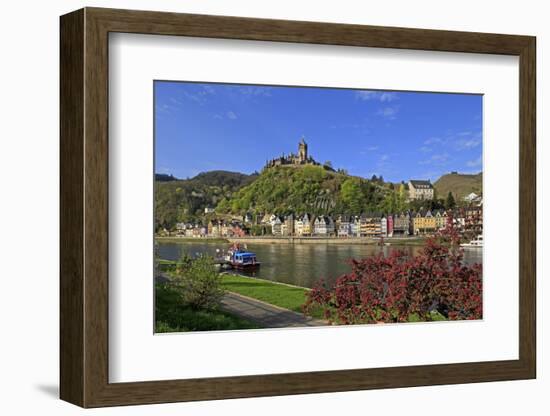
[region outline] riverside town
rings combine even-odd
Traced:
[[[483,319],[483,245],[482,95],[456,94],[155,81],[154,277],[155,287],[155,329],[156,333],[225,330],[242,330],[339,325],[475,320]]]
[[[204,215],[198,215],[194,221],[174,223],[169,229],[163,228],[158,230],[158,236],[166,236],[196,238],[219,237],[241,238],[248,237],[265,237],[338,238],[342,239],[361,238],[383,238],[432,235],[446,227],[449,221],[453,222],[454,227],[462,234],[476,237],[476,242],[481,238],[483,225],[482,207],[483,203],[482,196],[472,192],[457,202],[451,190],[446,201],[435,201],[434,185],[428,180],[411,179],[406,183],[388,184],[388,192],[398,190],[394,200],[401,200],[400,206],[407,208],[397,212],[374,212],[364,211],[316,215],[310,212],[287,212],[286,214],[274,212],[247,212],[242,215],[237,215],[222,213],[218,214],[214,207],[204,207]],[[320,166],[308,153],[307,144],[302,137],[297,155],[292,154],[268,161],[264,169],[310,165]],[[332,166],[322,166],[325,170],[333,172]],[[372,178],[374,182],[381,181],[377,178]],[[454,171],[450,176],[458,174]]]

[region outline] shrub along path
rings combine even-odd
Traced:
[[[221,303],[221,309],[230,314],[244,319],[264,328],[298,327],[309,326],[322,326],[329,325],[328,321],[315,318],[322,318],[321,312],[313,313],[314,317],[304,315],[301,311],[302,306],[305,302],[307,289],[295,286],[266,281],[259,279],[228,274],[223,274],[222,286],[226,291]],[[169,283],[170,277],[165,273],[159,273],[156,279],[157,283]]]
[[[227,292],[224,296],[221,303],[221,309],[232,314],[239,316],[267,328],[301,327],[306,326],[321,326],[328,325],[327,321],[312,318],[296,312],[232,292]]]

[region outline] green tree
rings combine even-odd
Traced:
[[[389,192],[386,195],[382,204],[383,211],[386,213],[394,213],[398,211],[398,197],[396,193],[393,190]]]
[[[401,211],[405,210],[406,206],[407,197],[407,193],[404,182],[403,184],[402,182],[399,187],[398,193],[397,204],[397,211]]]
[[[360,181],[358,178],[348,178],[342,183],[341,190],[341,197],[344,207],[351,212],[360,213],[364,207],[366,201]]]
[[[445,205],[447,209],[453,209],[457,206],[456,205],[455,199],[451,191],[450,190],[447,196]]]
[[[193,260],[186,258],[181,261],[183,266],[178,269],[173,280],[176,289],[180,295],[183,303],[194,309],[199,309],[212,310],[217,308],[224,294],[224,291],[221,286],[221,277],[214,264],[212,257],[206,256],[201,256]]]

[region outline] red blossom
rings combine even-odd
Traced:
[[[316,285],[309,293],[303,310],[308,314],[315,308],[321,308],[326,318],[331,322],[342,324],[390,322],[407,322],[413,317],[421,321],[431,321],[438,315],[451,320],[482,319],[482,264],[464,265],[463,260],[463,250],[459,247],[460,235],[454,228],[452,218],[447,227],[436,237],[428,239],[419,254],[411,257],[401,250],[394,250],[386,257],[381,254],[357,260],[351,260],[351,272],[340,276],[331,287],[327,287],[323,284]]]

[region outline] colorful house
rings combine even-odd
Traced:
[[[356,237],[360,236],[360,218],[356,216],[352,216],[351,218],[350,216],[350,236]]]
[[[215,219],[208,222],[208,235],[213,237],[217,237],[221,236],[221,226],[220,221],[219,221]]]
[[[364,237],[371,237],[369,238],[380,237],[382,234],[382,215],[378,213],[366,213],[361,215],[360,222],[360,235]]]
[[[409,200],[432,200],[434,196],[434,188],[429,180],[409,180],[408,186],[409,188]]]
[[[327,234],[331,236],[334,236],[336,232],[335,225],[335,223],[332,217],[333,216],[327,216]]]
[[[364,213],[360,215],[359,220],[359,236],[362,237],[366,237],[368,232],[368,224],[369,220],[367,214]]]
[[[470,205],[464,210],[465,218],[464,231],[473,233],[477,235],[482,234],[483,224],[483,215],[481,206]]]
[[[387,222],[387,235],[388,237],[392,237],[393,235],[393,214],[388,214],[386,218]]]
[[[430,210],[419,210],[413,217],[413,231],[415,235],[430,233],[436,232],[436,222],[435,218]]]
[[[349,237],[351,234],[351,226],[350,217],[347,215],[339,215],[336,223],[337,225],[337,233],[338,237]]]
[[[294,231],[296,236],[302,236],[303,234],[303,221],[301,216],[299,216],[295,218],[294,223]]]
[[[226,237],[230,236],[232,227],[231,225],[225,222],[222,222],[220,228],[220,233],[222,237]]]
[[[291,214],[285,217],[283,226],[283,235],[288,236],[290,236],[295,234],[294,220],[294,216],[295,215]]]
[[[402,235],[404,236],[412,234],[412,223],[411,216],[409,212],[403,212],[398,215],[396,214],[393,218],[393,235]]]
[[[311,236],[313,231],[313,226],[311,217],[307,213],[303,215],[302,220],[302,236]]]
[[[275,236],[282,236],[282,225],[284,221],[278,216],[272,216],[270,219],[272,230],[272,234]]]
[[[232,236],[237,237],[244,237],[246,236],[246,232],[245,228],[241,224],[235,223],[236,224],[232,224],[231,231]]]
[[[382,237],[386,237],[388,236],[387,231],[387,217],[384,215],[382,215],[380,219],[380,236]]]
[[[317,216],[314,222],[313,230],[313,234],[319,236],[327,236],[328,234],[328,220],[326,216]]]
[[[436,230],[440,230],[445,228],[447,224],[447,214],[445,210],[435,210],[433,214],[435,220],[435,224]]]

